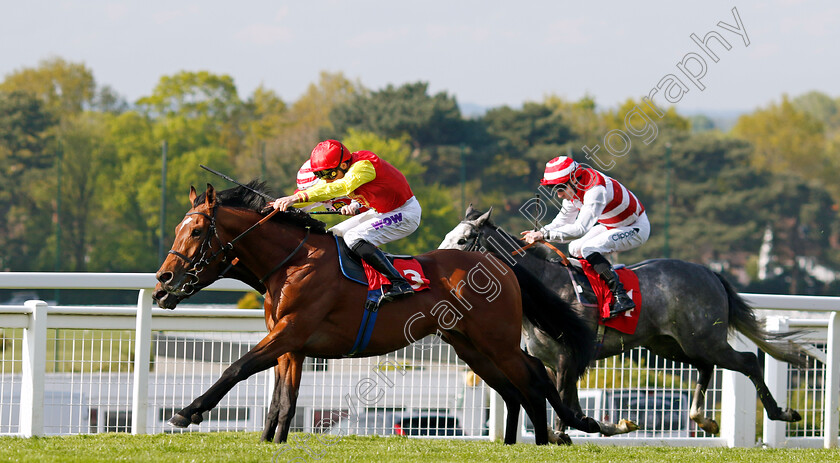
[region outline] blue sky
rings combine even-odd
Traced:
[[[494,1],[298,1],[205,1],[0,0],[0,77],[54,55],[89,66],[100,84],[108,84],[130,101],[151,93],[159,78],[183,70],[204,70],[232,76],[243,99],[261,84],[279,94],[286,101],[296,100],[322,71],[339,71],[373,89],[420,80],[429,82],[432,92],[447,91],[461,102],[491,107],[505,104],[515,106],[553,94],[574,100],[590,93],[602,107],[614,106],[627,98],[645,96],[668,73],[684,77],[676,66],[689,52],[704,56],[689,35],[718,31],[731,45],[730,51],[712,44],[720,59],[716,64],[707,57],[702,92],[694,85],[675,106],[681,111],[714,111],[749,110],[779,100],[782,94],[796,95],[815,89],[840,97],[840,62],[836,46],[840,43],[840,2],[779,0],[763,2],[638,2]],[[720,22],[737,25],[731,9],[736,7],[750,42],[747,47],[741,37],[716,25]]]

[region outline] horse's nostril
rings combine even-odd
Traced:
[[[158,290],[154,292],[152,296],[153,300],[158,301],[162,300],[167,295],[166,291],[162,290]]]
[[[157,275],[157,280],[160,282],[164,284],[168,283],[172,279],[173,275],[172,272],[162,272]]]

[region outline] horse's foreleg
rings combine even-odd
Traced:
[[[563,422],[579,430],[590,433],[599,432],[601,428],[601,423],[589,417],[582,416],[582,413],[575,411],[564,403],[554,385],[549,378],[541,361],[536,358],[529,355],[524,352],[520,351],[521,355],[525,357],[525,363],[530,371],[530,377],[529,382],[541,392],[543,397],[547,398],[552,407]]]
[[[227,368],[219,379],[202,395],[196,399],[189,405],[170,418],[169,423],[174,426],[183,428],[193,424],[200,424],[203,420],[202,414],[214,408],[229,391],[239,382],[258,372],[265,370],[276,364],[280,356],[286,353],[291,349],[289,336],[280,336],[281,329],[277,326],[259,343],[247,353]]]
[[[291,422],[295,414],[296,406],[304,356],[288,353],[280,357],[275,368],[275,384],[271,403],[267,413],[261,440],[279,443],[286,442],[290,428]]]
[[[576,428],[586,430],[590,427],[574,417],[571,411],[561,403],[559,396],[548,376],[542,363],[535,358],[528,356],[522,351],[517,348],[506,353],[503,349],[488,350],[488,356],[495,365],[522,394],[525,399],[522,404],[534,425],[535,443],[539,445],[549,443],[548,434],[549,430],[545,412],[545,401],[547,394],[554,394],[549,399],[562,418]]]
[[[488,358],[476,350],[470,341],[456,332],[449,332],[442,338],[454,348],[459,358],[469,365],[471,369],[502,397],[507,409],[507,417],[505,429],[504,443],[508,445],[515,444],[517,439],[520,408],[524,398],[520,392]]]

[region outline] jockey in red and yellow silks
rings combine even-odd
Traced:
[[[348,246],[373,268],[381,273],[391,281],[391,288],[383,294],[383,299],[390,300],[413,293],[411,286],[393,266],[378,246],[407,236],[419,227],[422,211],[404,175],[391,164],[369,151],[350,152],[343,144],[335,140],[327,140],[318,144],[313,150],[310,157],[310,168],[312,173],[323,181],[305,190],[298,191],[293,195],[280,198],[273,203],[274,208],[284,210],[297,203],[318,202],[349,195],[359,207],[347,205],[341,209],[342,214],[354,216],[330,229],[336,234],[342,236]],[[370,207],[368,211],[359,214],[360,205]]]
[[[350,209],[345,209],[346,215],[353,215],[348,212],[353,211],[366,212],[368,208],[360,205],[357,201],[353,200],[347,196],[343,196],[320,202],[304,203],[299,203],[294,206],[305,212],[311,211],[322,206],[325,210],[334,212],[339,211],[346,207]],[[308,159],[300,168],[297,175],[295,193],[311,188],[322,181],[313,174],[310,163]]]
[[[642,245],[649,239],[650,225],[643,206],[634,194],[617,181],[591,168],[585,168],[567,156],[560,156],[547,163],[541,185],[555,185],[559,197],[563,199],[561,211],[553,221],[538,231],[522,231],[526,242],[530,243],[544,239],[568,242],[570,255],[580,258],[585,258],[608,285],[614,296],[614,303],[611,309],[610,318],[636,307],[624,289],[612,266],[603,254],[632,249]]]

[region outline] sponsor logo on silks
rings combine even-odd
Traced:
[[[325,208],[329,211],[338,211],[343,207],[349,205],[349,202],[345,200],[338,200],[336,201],[332,201],[329,206],[330,207]]]
[[[382,219],[372,223],[372,227],[375,229],[379,229],[383,227],[393,225],[402,222],[403,218],[402,213],[398,213],[391,216]]]
[[[625,232],[615,234],[610,237],[614,241],[618,241],[632,236],[639,232],[639,228],[634,228]]]

